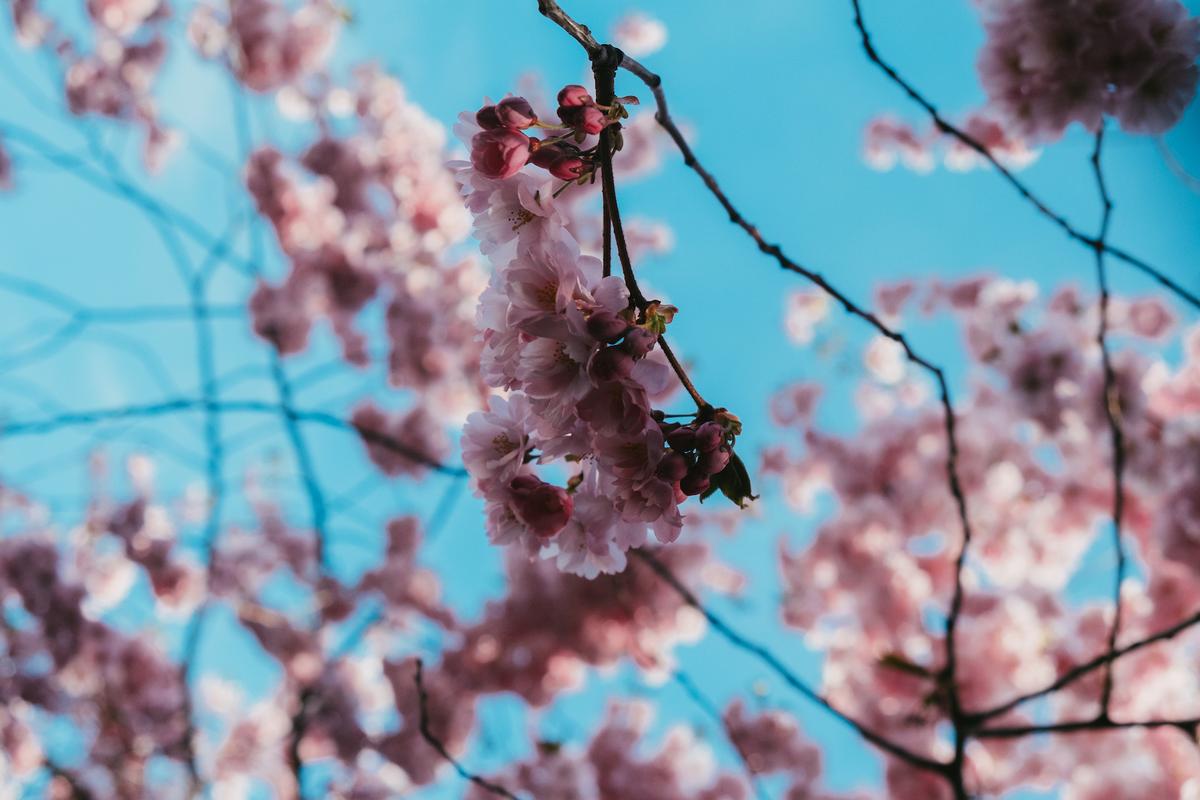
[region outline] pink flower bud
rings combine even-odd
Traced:
[[[623,344],[624,349],[635,359],[643,358],[653,349],[658,337],[647,329],[635,327],[626,333]]]
[[[568,85],[562,88],[557,96],[557,101],[560,106],[579,106],[590,105],[594,102],[591,96],[583,86],[579,85]]]
[[[725,469],[731,459],[731,452],[728,447],[722,446],[716,449],[702,452],[699,457],[697,467],[703,472],[711,476],[719,473]]]
[[[685,457],[678,452],[670,451],[665,454],[656,469],[656,475],[663,480],[672,483],[679,481],[688,473],[689,465]]]
[[[532,475],[522,475],[513,479],[509,486],[513,508],[518,519],[528,527],[532,533],[543,538],[549,538],[558,533],[568,522],[573,511],[573,499],[564,489],[547,483]]]
[[[500,101],[495,107],[495,112],[501,124],[509,128],[520,129],[528,128],[536,122],[537,118],[529,102],[521,97],[509,97]]]
[[[628,322],[615,314],[606,310],[599,310],[592,313],[586,322],[586,329],[592,337],[602,342],[609,343],[621,337],[629,327]]]
[[[578,155],[576,150],[565,147],[555,143],[536,146],[530,159],[533,164],[548,170],[555,177],[565,180],[575,180],[583,174],[586,168],[586,163],[583,158]]]
[[[588,373],[596,382],[603,382],[628,378],[632,373],[634,366],[634,359],[618,347],[601,347],[592,357],[588,366]]]
[[[558,110],[560,118],[565,125],[587,134],[598,134],[610,122],[603,112],[595,106],[560,106]]]
[[[681,426],[672,431],[667,437],[667,442],[671,448],[680,451],[686,451],[695,447],[696,441],[696,429],[690,426]]]
[[[504,126],[500,119],[496,106],[492,105],[481,107],[476,115],[476,121],[483,129],[496,129]]]
[[[693,470],[683,477],[680,482],[680,489],[685,495],[692,496],[701,494],[709,488],[711,482],[709,478],[698,471]]]
[[[711,451],[716,449],[720,446],[724,439],[724,432],[722,428],[718,423],[710,421],[699,426],[696,431],[696,445],[699,450],[703,452]]]
[[[586,162],[581,158],[577,156],[567,156],[553,162],[547,169],[553,176],[562,180],[575,180],[581,177],[585,173],[586,167]]]
[[[505,128],[482,131],[472,139],[471,161],[476,170],[486,177],[497,179],[507,178],[518,172],[530,158],[530,139],[522,133]]]

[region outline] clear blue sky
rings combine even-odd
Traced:
[[[860,159],[862,126],[873,116],[889,111],[923,127],[922,115],[862,55],[848,0],[813,2],[684,0],[632,3],[576,0],[565,6],[600,35],[626,10],[644,9],[667,23],[671,41],[646,63],[664,77],[674,113],[695,131],[696,151],[749,218],[798,260],[823,272],[854,297],[867,301],[875,284],[905,276],[955,276],[987,271],[1053,286],[1067,281],[1091,289],[1091,256],[1039,217],[992,173],[874,173]],[[674,252],[644,265],[644,275],[682,309],[672,332],[704,393],[744,418],[746,453],[776,438],[765,412],[771,392],[799,378],[827,383],[826,426],[851,431],[857,421],[840,413],[858,375],[786,342],[781,325],[784,297],[802,284],[755,251],[679,161],[669,155],[662,173],[621,193],[627,213],[664,220],[675,230]],[[448,126],[459,112],[513,89],[521,75],[536,71],[550,87],[580,80],[586,65],[578,46],[537,14],[534,0],[358,0],[336,60],[338,70],[366,57],[402,78],[413,98]],[[0,275],[33,277],[91,305],[183,304],[187,296],[153,227],[131,207],[31,158],[18,163],[19,192],[0,197]],[[14,360],[30,342],[30,325],[51,332],[63,317],[6,291],[0,282],[0,415],[24,419],[66,408],[108,407],[193,392],[196,385],[191,329],[186,322],[91,327],[54,359],[29,365]],[[137,181],[220,234],[239,221],[245,204],[219,166],[240,159],[227,80],[219,71],[176,52],[161,85],[162,108],[208,155],[175,159],[162,176]],[[1199,291],[1200,201],[1166,166],[1152,139],[1112,135],[1105,162],[1116,207],[1110,239],[1144,256]],[[952,117],[982,104],[973,61],[983,34],[973,5],[965,0],[929,0],[918,5],[866,0],[864,9],[880,50]],[[377,480],[362,492],[371,473],[356,444],[337,432],[310,435],[329,494],[355,499],[336,507],[334,557],[349,575],[375,556],[381,520],[408,510],[428,517],[445,483],[434,477],[427,492]],[[803,543],[816,524],[783,508],[773,484],[761,483],[767,513],[719,550],[751,578],[744,602],[716,604],[748,632],[767,640],[815,683],[820,661],[778,625],[777,536]],[[692,678],[718,703],[765,680],[768,704],[797,710],[811,736],[827,744],[828,782],[837,789],[876,783],[879,763],[849,734],[771,680],[764,671],[712,637],[680,654]],[[54,501],[57,519],[69,524],[88,489],[79,453],[96,444],[88,431],[0,443],[0,475]],[[477,503],[464,497],[424,557],[442,572],[447,594],[467,616],[503,590],[495,554],[485,545]],[[1093,228],[1100,212],[1088,166],[1091,139],[1075,128],[1023,174],[1053,205],[1086,230]],[[6,35],[0,45],[0,77],[0,127],[14,123],[39,131],[69,153],[87,153],[85,140],[29,101],[28,91],[51,92],[43,62],[17,49]],[[667,720],[694,720],[713,735],[713,728],[676,687],[645,688],[632,671],[622,670],[563,700],[541,718],[547,737],[581,737],[613,691],[651,694]],[[193,419],[109,430],[128,448],[131,442],[157,452],[167,493],[199,480],[200,430]],[[249,462],[262,462],[301,523],[305,515],[282,438],[261,419],[237,419],[225,431],[237,444],[229,475]],[[261,350],[238,318],[218,321],[219,372],[239,376],[227,396],[270,397]],[[345,412],[348,399],[371,393],[383,405],[402,406],[373,371],[328,379],[316,371],[301,394],[303,405]],[[466,757],[482,771],[525,748],[515,704],[499,699],[485,709],[491,732]],[[1165,140],[1181,162],[1200,174],[1200,113],[1194,107]],[[961,375],[962,353],[944,325],[916,325],[916,343]],[[219,640],[205,650],[214,667],[264,687],[272,677],[269,667],[230,662]],[[269,104],[253,111],[255,134],[301,144],[305,130],[271,118]],[[1080,598],[1107,581],[1108,560],[1099,554],[1089,558],[1072,591]],[[225,270],[214,284],[213,302],[235,304],[245,300],[246,280]],[[94,130],[135,165],[138,139],[101,123]],[[323,335],[315,351],[289,365],[296,377],[336,353]],[[1113,280],[1120,291],[1149,292],[1150,283],[1118,266]],[[861,327],[840,319],[836,328],[852,347],[867,338]],[[74,0],[45,0],[47,11],[78,15]],[[432,797],[458,796],[462,787],[451,777]],[[711,737],[722,760],[731,758],[719,735]],[[278,276],[282,268],[275,254],[267,272]],[[617,93],[645,93],[629,81]]]

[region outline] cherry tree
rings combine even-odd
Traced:
[[[977,0],[984,39],[976,64],[985,107],[950,116],[873,39],[868,3],[848,0],[846,30],[915,116],[867,108],[861,160],[872,169],[983,171],[1078,248],[1081,283],[1054,287],[995,274],[882,282],[864,298],[753,223],[704,163],[701,142],[667,99],[687,75],[659,76],[648,67],[669,34],[651,15],[627,14],[605,40],[555,0],[515,4],[511,11],[571,42],[588,77],[549,74],[472,99],[449,132],[382,66],[338,60],[339,36],[355,15],[329,0],[242,0],[174,6],[163,0],[89,0],[70,11],[40,0],[9,0],[12,40],[24,53],[5,75],[31,119],[0,112],[0,203],[19,204],[27,188],[61,176],[87,187],[155,238],[172,302],[108,307],[45,281],[32,264],[0,275],[6,301],[60,315],[59,327],[19,332],[0,359],[5,391],[19,395],[0,421],[5,453],[68,440],[40,469],[81,468],[83,495],[40,497],[34,465],[0,471],[1,782],[7,797],[426,797],[689,800],[1029,797],[1031,791],[1073,798],[1200,798],[1200,334],[1196,280],[1183,265],[1159,266],[1108,235],[1116,204],[1104,167],[1113,136],[1159,135],[1177,124],[1196,94],[1200,24],[1178,0]],[[618,194],[674,159],[745,239],[747,280],[772,262],[793,280],[778,341],[754,346],[815,353],[843,328],[852,331],[854,425],[826,425],[833,387],[786,370],[759,409],[732,408],[694,372],[703,359],[675,319],[696,318],[739,336],[731,309],[676,306],[641,266],[673,245],[665,223],[629,214]],[[127,402],[103,404],[104,387],[72,375],[72,397],[55,397],[38,378],[89,336],[118,349],[158,384]],[[1086,165],[1100,214],[1091,226],[1073,220],[1026,180],[1023,172],[1078,127],[1091,137]],[[171,118],[170,66],[183,60],[229,89],[221,114],[237,146],[227,153]],[[806,729],[800,706],[845,727],[877,760],[882,780],[844,787],[825,767],[848,756]],[[692,646],[711,638],[772,685],[718,698],[697,680]],[[475,607],[452,601],[456,583],[474,580],[430,557],[453,516],[455,559],[495,558],[504,580]],[[758,604],[768,619],[752,626],[731,610],[763,582],[722,557],[728,541],[771,558],[783,592]],[[224,197],[164,191],[153,176],[189,159],[213,173]],[[1098,547],[1113,565],[1102,597],[1073,598],[1068,586]],[[582,694],[605,705],[570,736],[554,737],[541,724]],[[770,506],[813,533],[803,543],[748,534]],[[931,321],[954,333],[964,366],[950,365],[909,331]],[[355,517],[367,494],[395,490],[386,519]],[[491,731],[499,703],[520,709],[519,733]],[[1153,294],[1116,293],[1117,271],[1149,279]],[[332,480],[354,457],[370,466],[361,481]],[[171,324],[173,346],[138,333],[145,324]],[[790,658],[798,642],[820,658],[816,673]],[[687,700],[690,714],[660,699],[669,684]],[[256,359],[230,367],[230,350]]]

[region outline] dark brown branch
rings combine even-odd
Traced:
[[[748,781],[753,788],[759,800],[768,800],[768,796],[762,783],[749,764],[747,756],[733,736],[721,712],[690,678],[687,674],[680,670],[674,673],[674,679],[688,696],[714,723],[720,727],[725,738],[741,762]]]
[[[1016,726],[985,728],[975,731],[973,735],[982,738],[1014,738],[1042,734],[1063,734],[1139,728],[1149,729],[1171,727],[1177,728],[1194,739],[1200,726],[1200,718],[1181,719],[1173,720],[1163,719],[1132,721],[1116,721],[1104,717],[1090,720]]]
[[[1101,164],[1104,130],[1103,123],[1095,137],[1094,151],[1090,159],[1102,207],[1101,220],[1095,253],[1096,274],[1100,294],[1098,331],[1096,339],[1101,352],[1103,375],[1103,392],[1100,400],[1109,430],[1112,453],[1112,504],[1113,546],[1116,557],[1113,592],[1114,614],[1107,640],[1107,649],[1110,653],[1115,650],[1122,623],[1122,589],[1127,567],[1127,557],[1122,535],[1122,524],[1125,498],[1124,489],[1125,441],[1120,421],[1122,415],[1118,386],[1107,341],[1110,295],[1104,247],[1109,228],[1113,204],[1107,188]],[[1113,688],[1114,661],[1110,661],[1105,665],[1100,704],[1100,716],[1107,719]]]
[[[203,400],[195,398],[176,398],[151,404],[126,406],[117,408],[70,412],[35,420],[8,422],[0,421],[0,438],[19,436],[42,435],[69,428],[137,418],[152,418],[201,410],[204,406]],[[300,422],[347,431],[353,431],[367,441],[443,474],[459,476],[467,475],[463,468],[444,464],[414,450],[393,437],[376,431],[361,429],[351,422],[331,413],[313,410],[293,410],[296,419]],[[218,412],[225,413],[269,414],[283,414],[283,405],[251,400],[222,400],[215,405]]]
[[[1060,690],[1096,670],[1128,654],[1159,642],[1168,640],[1200,623],[1200,610],[1188,617],[1151,635],[1124,646],[1119,647],[1095,657],[1068,670],[1053,681],[1040,689],[1021,695],[985,711],[963,713],[969,725],[977,726],[988,720],[1001,716],[1025,703]]]
[[[1021,197],[1028,202],[1044,217],[1052,222],[1074,240],[1092,249],[1098,249],[1126,263],[1145,274],[1193,307],[1200,309],[1200,295],[1183,287],[1157,268],[1124,250],[1109,244],[1100,238],[1089,236],[1078,229],[1060,213],[1054,210],[1010,170],[1006,167],[979,141],[948,121],[930,101],[878,54],[863,18],[860,0],[852,0],[856,27],[860,34],[863,48],[869,60],[881,69],[891,81],[901,88],[907,96],[923,108],[940,131],[953,137],[986,160]]]
[[[622,225],[613,172],[612,156],[616,126],[610,125],[601,132],[597,152],[602,180],[605,270],[607,275],[611,257],[609,246],[610,225],[615,242],[624,278],[632,303],[640,310],[649,305],[637,282]],[[614,85],[616,70],[625,60],[624,53],[609,45],[603,45],[588,53],[592,58],[598,103],[605,106],[613,104],[615,96]],[[699,409],[710,408],[669,346],[664,334],[659,336],[659,345],[676,375]],[[568,19],[563,11],[556,6],[558,16]]]
[[[422,737],[445,760],[450,764],[461,777],[500,797],[508,798],[512,800],[520,800],[520,798],[502,786],[469,771],[451,754],[445,744],[431,731],[428,710],[428,695],[423,682],[423,662],[416,658],[414,680],[418,694],[420,718],[419,727]]]
[[[709,608],[660,561],[652,553],[636,548],[629,553],[646,564],[683,599],[685,603],[701,613],[712,627],[733,646],[753,656],[764,664],[786,684],[805,698],[823,708],[837,719],[855,730],[865,739],[883,751],[917,768],[945,775],[950,765],[915,753],[887,739],[840,710],[792,671],[767,647],[744,636]]]

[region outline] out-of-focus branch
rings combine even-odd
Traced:
[[[1124,486],[1125,442],[1120,420],[1122,415],[1118,385],[1107,340],[1110,295],[1104,246],[1108,233],[1113,205],[1100,163],[1105,130],[1102,124],[1095,137],[1094,151],[1090,159],[1102,207],[1101,220],[1095,253],[1096,273],[1100,296],[1098,329],[1096,339],[1101,352],[1103,376],[1103,394],[1100,398],[1109,430],[1112,453],[1112,506],[1113,546],[1116,557],[1113,592],[1114,614],[1107,640],[1108,653],[1114,652],[1121,627],[1123,606],[1121,594],[1126,572],[1127,558],[1122,535],[1122,523],[1125,497]],[[1105,664],[1099,715],[1107,720],[1113,687],[1114,661]]]
[[[1089,236],[1077,228],[1060,213],[1054,210],[1023,181],[997,159],[985,145],[947,120],[932,102],[890,64],[881,57],[876,49],[863,17],[860,0],[852,0],[856,28],[860,34],[864,51],[869,60],[882,70],[889,79],[903,90],[905,94],[925,110],[939,130],[954,138],[986,160],[1021,197],[1032,205],[1039,213],[1066,233],[1069,237],[1093,250],[1098,249],[1126,263],[1150,277],[1189,305],[1200,310],[1200,295],[1180,285],[1160,270],[1144,260],[1097,237]]]
[[[964,712],[966,720],[975,728],[982,723],[1003,715],[1025,703],[1060,690],[1100,668],[1126,655],[1156,643],[1170,639],[1200,623],[1200,610],[1184,619],[1155,633],[1129,644],[1115,648],[1078,665],[1068,670],[1047,685],[1037,690],[1020,695],[987,710],[975,712]]]
[[[0,422],[0,438],[48,434],[64,429],[138,418],[153,418],[201,410],[204,406],[204,400],[196,398],[174,398],[151,404],[125,406],[116,408],[69,412],[35,420]],[[351,422],[331,413],[321,411],[297,409],[292,412],[299,422],[356,433],[367,441],[430,469],[448,475],[465,476],[467,472],[461,467],[447,465],[414,450],[393,437],[377,431],[360,429]],[[268,402],[249,400],[222,400],[214,405],[220,413],[283,414],[283,406]]]
[[[145,192],[128,180],[110,178],[86,159],[63,150],[33,131],[0,119],[0,134],[8,142],[23,146],[43,159],[99,190],[123,200],[176,229],[180,234],[201,247],[218,252],[222,260],[249,277],[253,274],[253,266],[233,252],[228,242],[220,239],[187,214],[162,202]]]
[[[1116,721],[1106,718],[1096,718],[1090,720],[1016,726],[1009,726],[978,729],[973,735],[980,738],[1017,738],[1041,734],[1064,734],[1140,728],[1146,729],[1165,728],[1176,728],[1194,739],[1200,726],[1200,718],[1139,720],[1135,721]]]
[[[854,729],[865,739],[880,749],[915,767],[945,775],[950,765],[915,753],[889,740],[837,708],[784,664],[781,659],[765,646],[746,637],[701,602],[697,596],[654,555],[642,549],[634,549],[629,553],[644,563],[677,592],[685,603],[701,613],[712,627],[733,646],[751,655],[764,664],[786,684],[805,698],[823,708],[837,719]]]
[[[694,703],[699,708],[719,727],[730,746],[741,762],[746,775],[746,779],[753,788],[759,800],[770,800],[761,781],[750,767],[747,755],[732,735],[721,712],[686,673],[678,669],[673,676],[676,682]]]
[[[500,785],[469,771],[451,754],[446,746],[431,730],[428,706],[429,698],[423,682],[423,662],[419,659],[415,659],[414,681],[418,694],[420,718],[419,723],[420,733],[427,743],[445,760],[450,764],[461,777],[500,797],[508,798],[512,800],[521,800],[519,797]]]

